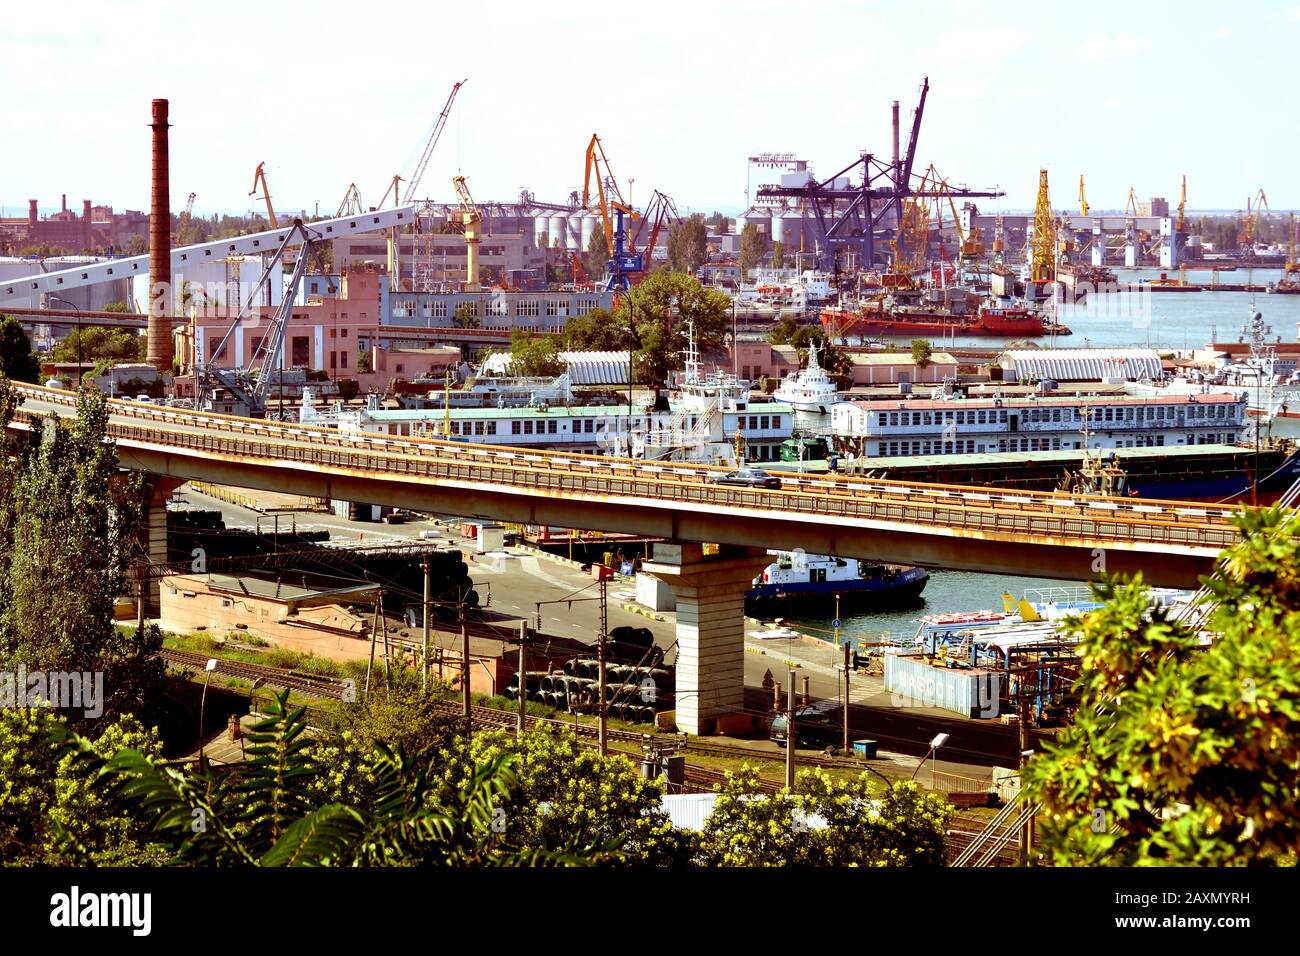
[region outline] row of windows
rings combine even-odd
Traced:
[[[970,440],[949,441],[898,441],[880,442],[881,454],[885,456],[932,455],[945,454],[970,454],[976,451],[975,442]],[[1060,450],[1063,445],[1058,437],[1046,438],[1020,437],[999,439],[998,452],[1018,452]],[[1163,447],[1166,443],[1164,434],[1150,436],[1140,436],[1116,442],[1115,447]],[[1211,433],[1206,435],[1188,436],[1187,444],[1214,444],[1229,440],[1230,433]],[[1066,442],[1065,448],[1079,448],[1079,442]]]
[[[540,317],[543,313],[548,317],[584,316],[599,306],[597,299],[557,300],[521,299],[515,301],[513,314],[517,317]],[[468,306],[468,312],[472,317],[492,316],[505,317],[511,314],[509,301],[501,299],[486,300],[465,300],[462,304]],[[425,316],[437,318],[447,318],[456,311],[447,300],[426,303],[423,309]],[[394,315],[412,317],[416,311],[416,304],[408,301],[394,304]]]
[[[945,454],[968,454],[976,452],[976,443],[972,440],[956,440],[954,441],[899,441],[881,442],[882,455],[895,456]]]
[[[747,429],[781,429],[782,416],[778,415],[752,415],[748,416],[748,426],[746,426],[746,416],[738,416],[737,428],[741,430]]]
[[[984,410],[880,412],[881,424],[892,426],[947,424],[977,424],[1008,423],[1009,415],[1018,415],[1023,422],[1071,422],[1083,420],[1083,408],[1068,407],[1064,408],[1035,408],[1019,410],[995,409]],[[1228,419],[1233,417],[1232,406],[1225,403],[1193,403],[1186,405],[1106,406],[1102,408],[1093,408],[1090,420],[1094,422],[1156,422],[1180,419]]]

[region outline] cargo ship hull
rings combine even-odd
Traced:
[[[960,335],[995,337],[1034,337],[1046,334],[1049,330],[1041,317],[1029,314],[997,315],[987,314],[963,315],[935,312],[888,313],[882,312],[850,312],[834,309],[823,309],[821,315],[822,326],[839,334],[891,337],[918,337]]]
[[[841,610],[874,610],[915,606],[919,601],[928,581],[928,573],[922,568],[905,568],[846,580],[826,581],[788,581],[757,584],[746,596],[745,603],[747,614],[771,613],[778,610],[813,609],[825,611],[833,604],[837,595]]]

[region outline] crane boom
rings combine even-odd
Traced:
[[[272,204],[264,168],[266,163],[260,161],[255,171],[253,186],[248,196],[256,196],[260,184],[267,211],[269,224],[272,230],[279,228]]]
[[[1078,199],[1080,204],[1080,215],[1086,218],[1089,214],[1089,206],[1086,199],[1084,178],[1081,173],[1079,181]]]
[[[412,174],[407,182],[407,187],[403,203],[410,203],[414,197],[436,146],[441,136],[454,101],[459,90],[468,80],[464,79],[454,84],[443,108],[425,145],[421,156]]]
[[[184,245],[188,244],[188,234],[192,216],[193,208],[196,196],[195,192],[190,192],[187,199],[186,207],[179,220],[175,244],[178,245]]]

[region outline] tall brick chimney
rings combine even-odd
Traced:
[[[35,226],[38,221],[38,199],[29,199],[29,211],[28,216],[29,226]]]
[[[160,372],[171,372],[173,358],[173,347],[170,318],[172,311],[170,231],[168,129],[168,99],[153,99],[152,104],[152,194],[150,222],[150,270],[149,315],[147,325],[147,361]]]
[[[83,240],[83,248],[87,251],[91,250],[92,242],[92,202],[86,198],[83,202],[82,230]]]

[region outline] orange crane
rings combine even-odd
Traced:
[[[264,168],[265,161],[259,163],[255,171],[253,186],[248,196],[257,196],[259,185],[261,186],[263,198],[267,207],[268,219],[271,229],[278,229],[278,224],[272,204]]]
[[[1241,240],[1241,246],[1248,251],[1252,251],[1258,238],[1261,214],[1268,211],[1268,204],[1265,192],[1261,187],[1257,193],[1252,207],[1252,201],[1248,199],[1246,214],[1242,219]]]
[[[400,201],[400,183],[404,181],[403,177],[395,174],[388,188],[379,201],[375,209],[381,209],[391,194],[394,206],[398,205]]]

